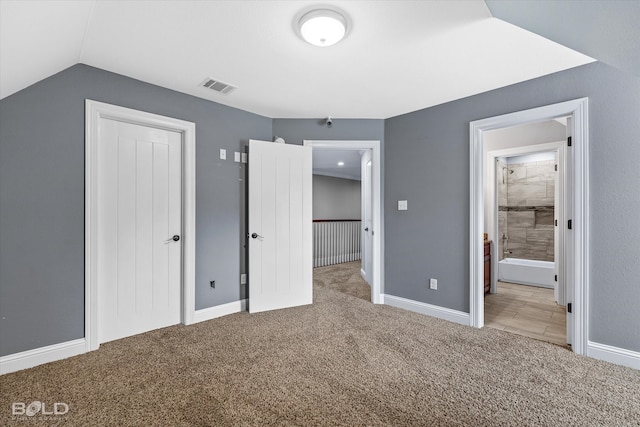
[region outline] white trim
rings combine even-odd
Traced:
[[[247,299],[240,300],[228,303],[195,311],[192,323],[196,323],[209,320],[236,313],[247,311]]]
[[[186,325],[193,323],[195,308],[195,142],[196,135],[194,123],[90,100],[87,99],[85,113],[85,315],[85,335],[86,351],[96,350],[99,346],[98,327],[98,298],[96,265],[97,261],[97,204],[94,195],[97,191],[98,175],[96,154],[99,137],[99,124],[101,118],[105,118],[178,132],[182,133],[183,161],[183,207],[182,238],[183,244],[182,277],[182,323]]]
[[[383,304],[382,293],[384,289],[384,269],[382,253],[384,230],[382,206],[382,184],[381,145],[380,140],[304,140],[302,145],[311,146],[313,150],[321,149],[336,150],[353,150],[372,149],[373,213],[373,221],[372,228],[374,232],[373,237],[373,279],[371,285],[371,299],[374,304]]]
[[[572,350],[578,354],[585,354],[588,334],[589,254],[589,199],[588,124],[588,98],[584,98],[471,122],[470,127],[470,307],[470,325],[479,328],[484,325],[483,264],[482,240],[481,236],[484,231],[484,172],[485,166],[483,132],[522,124],[552,119],[563,116],[572,116],[573,159],[574,165],[572,178],[573,182],[573,229],[571,233],[566,233],[565,243],[572,244],[574,253],[565,266],[568,279],[573,281],[573,294],[568,296],[568,302],[572,302],[574,321],[572,330],[573,340]]]
[[[587,342],[587,356],[612,363],[640,370],[640,352],[633,351],[616,347],[589,341]]]
[[[86,345],[85,338],[74,340],[47,346],[0,357],[0,375],[34,367],[43,364],[63,359],[85,353]]]
[[[447,308],[429,304],[396,296],[386,294],[383,296],[384,304],[427,315],[434,317],[468,326],[470,323],[470,314]]]

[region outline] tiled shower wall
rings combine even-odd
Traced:
[[[555,181],[554,160],[525,163],[517,163],[507,165],[500,161],[497,177],[498,181],[499,225],[499,260],[505,257],[549,261],[554,261],[554,201]],[[507,236],[508,240],[502,239],[503,235]]]

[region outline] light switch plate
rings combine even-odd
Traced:
[[[226,149],[220,149],[220,159],[222,160],[226,160]]]
[[[399,200],[398,203],[398,210],[407,210],[408,208],[407,201],[405,200]]]
[[[235,152],[234,155],[234,161],[236,162],[240,162],[241,160],[241,153],[239,152]]]
[[[242,163],[247,163],[247,153],[241,153],[241,159]]]

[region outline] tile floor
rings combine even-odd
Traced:
[[[553,343],[564,347],[568,347],[566,343],[566,318],[565,307],[556,304],[553,297],[553,289],[502,282],[498,282],[498,293],[485,295],[485,326],[510,332]]]

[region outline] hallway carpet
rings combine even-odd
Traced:
[[[103,344],[97,351],[0,377],[0,425],[131,426],[386,426],[640,426],[640,371],[576,355],[561,347],[489,328],[479,330],[392,307],[377,305],[334,289],[333,280],[316,277],[313,305],[256,314],[239,313],[189,326],[178,325]],[[54,402],[67,403],[70,411],[63,415],[11,415],[13,402],[44,402],[49,411]],[[333,274],[347,274],[339,269]]]

